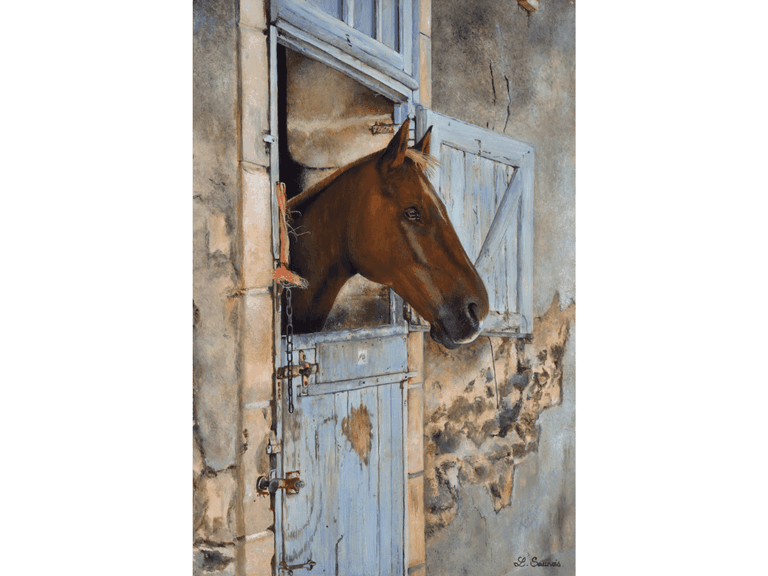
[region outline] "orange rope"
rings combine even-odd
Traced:
[[[279,212],[279,231],[280,245],[279,264],[272,274],[274,280],[285,285],[290,285],[302,288],[306,288],[308,282],[288,269],[289,261],[289,241],[287,221],[289,220],[290,216],[287,211],[287,201],[284,182],[277,182],[276,190]]]

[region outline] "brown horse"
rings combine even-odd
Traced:
[[[358,273],[370,280],[392,288],[423,317],[430,322],[432,338],[451,350],[476,338],[489,308],[486,288],[463,248],[444,207],[424,173],[436,162],[429,156],[431,128],[417,145],[408,149],[409,120],[406,120],[386,149],[370,155],[347,166],[288,202],[288,210],[298,212],[293,225],[302,232],[290,244],[291,269],[309,282],[307,290],[293,290],[294,331],[303,333],[321,330],[339,292],[348,279]]]

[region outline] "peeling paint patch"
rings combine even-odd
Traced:
[[[362,461],[367,465],[369,461],[369,457],[372,445],[372,424],[369,412],[366,406],[361,403],[358,408],[352,408],[349,418],[345,417],[342,421],[342,432]]]
[[[530,453],[538,449],[539,432],[538,419],[543,410],[561,404],[563,375],[562,362],[575,314],[575,303],[562,310],[556,294],[549,309],[542,317],[535,319],[533,337],[529,340],[483,337],[450,353],[427,339],[425,349],[425,361],[428,367],[425,385],[425,516],[427,538],[453,521],[457,515],[462,485],[485,484],[496,512],[511,503],[515,465]]]

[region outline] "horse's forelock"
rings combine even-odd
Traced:
[[[438,159],[428,154],[423,153],[413,148],[409,148],[406,152],[406,157],[412,160],[417,167],[418,167],[428,175],[433,176],[440,165]]]

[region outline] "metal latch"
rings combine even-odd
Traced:
[[[312,364],[307,362],[305,351],[301,350],[299,357],[299,365],[292,366],[291,374],[291,378],[301,377],[301,388],[298,392],[299,396],[308,394],[309,377],[318,372],[318,364],[316,363]],[[278,367],[277,374],[278,379],[288,379],[288,371],[287,367]]]
[[[285,478],[276,478],[274,470],[270,472],[270,477],[260,476],[257,480],[257,493],[264,495],[274,494],[278,489],[284,489],[287,494],[297,494],[302,487],[306,484],[301,480],[299,471],[292,471],[287,473]]]
[[[266,448],[266,452],[269,454],[277,454],[281,453],[282,449],[281,443],[275,440],[274,433],[272,433],[269,438],[267,447]]]
[[[312,559],[304,563],[288,565],[283,559],[280,563],[279,568],[282,575],[289,576],[293,576],[293,570],[304,569],[310,572],[316,564]]]
[[[307,363],[305,351],[301,350],[299,357],[299,365],[292,366],[290,378],[295,378],[301,376],[303,381],[311,375],[317,373],[318,365]],[[286,379],[289,377],[287,367],[278,367],[277,374],[278,379]]]

